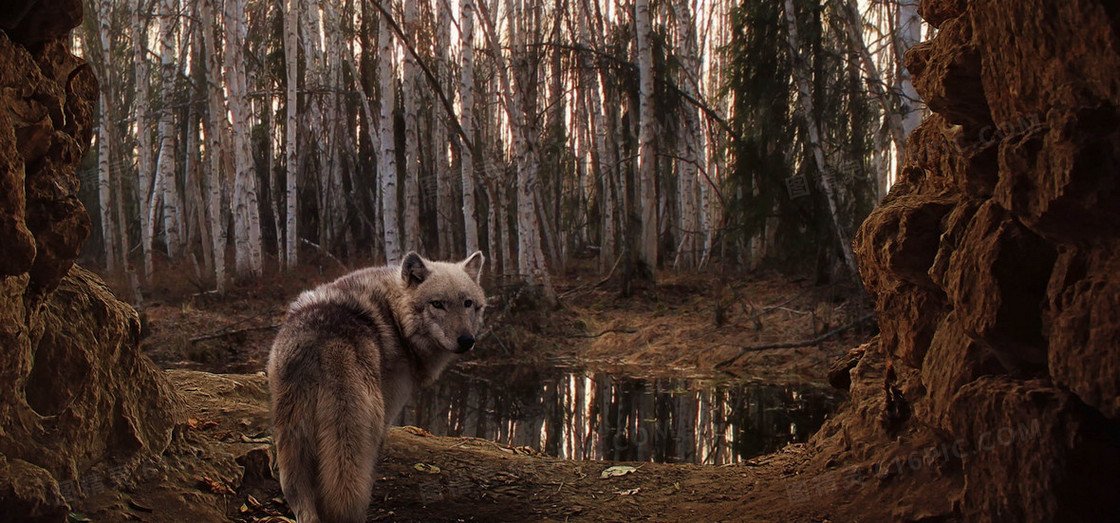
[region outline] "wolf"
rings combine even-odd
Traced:
[[[432,262],[411,251],[399,265],[362,269],[303,293],[293,302],[271,348],[267,367],[280,483],[288,503],[299,522],[363,522],[370,499],[378,453],[390,423],[396,418],[414,391],[433,382],[445,368],[460,355],[471,350],[480,331],[486,300],[480,283],[484,262],[483,253],[476,252],[460,262]]]

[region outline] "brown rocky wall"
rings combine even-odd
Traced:
[[[168,444],[177,401],[161,372],[139,350],[139,320],[135,310],[116,299],[94,274],[72,265],[90,231],[90,220],[78,197],[77,167],[90,145],[98,84],[88,64],[69,53],[69,31],[82,20],[80,0],[8,0],[0,3],[0,514],[18,520],[66,521],[68,501],[84,496],[82,479],[95,465],[125,472],[143,456],[158,455]],[[127,474],[118,474],[116,482],[128,483]]]
[[[843,462],[874,461],[900,449],[919,454],[917,469],[936,470],[945,503],[924,500],[924,516],[972,521],[1120,521],[1120,348],[1120,5],[1111,0],[922,0],[921,13],[937,30],[936,37],[913,48],[905,57],[919,93],[934,113],[910,136],[902,179],[862,226],[855,241],[863,282],[876,299],[881,335],[852,374],[851,401],[813,440],[831,466]],[[879,481],[909,481],[905,474],[893,479],[878,466]],[[930,488],[914,483],[910,491]]]

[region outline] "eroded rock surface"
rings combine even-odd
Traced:
[[[879,473],[890,469],[888,456],[904,453],[912,470],[935,471],[952,503],[930,508],[921,516],[976,521],[1100,521],[1120,518],[1120,499],[1113,494],[1120,479],[1120,171],[1120,8],[1106,0],[923,0],[920,12],[939,30],[935,38],[914,48],[906,57],[918,91],[934,112],[910,137],[902,179],[860,229],[855,242],[863,280],[876,299],[882,335],[863,359],[885,360],[887,372],[856,372],[871,365],[862,361],[852,372],[850,402],[813,440],[825,468],[841,463],[874,462]],[[895,435],[872,421],[891,417],[892,389],[901,391],[913,415]],[[914,484],[916,475],[895,479],[915,491],[929,486]]]
[[[81,21],[81,3],[75,0],[11,0],[0,6],[0,347],[0,514],[22,520],[64,521],[68,510],[67,501],[84,496],[82,478],[93,466],[111,464],[124,473],[143,456],[161,453],[167,445],[176,410],[174,397],[162,375],[138,349],[139,323],[136,311],[116,299],[94,274],[72,265],[90,231],[89,218],[78,198],[77,168],[90,143],[97,83],[88,65],[68,52],[69,31]]]

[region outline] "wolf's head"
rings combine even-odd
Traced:
[[[424,336],[443,349],[459,354],[469,351],[473,346],[481,328],[486,299],[479,282],[484,264],[484,255],[477,251],[461,262],[439,262],[427,260],[414,252],[409,252],[401,262],[401,276],[404,283],[405,297],[416,320],[417,335]]]

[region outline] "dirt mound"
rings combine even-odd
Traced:
[[[1120,482],[1120,350],[1120,239],[1120,184],[1120,19],[1113,1],[961,1],[925,0],[921,12],[939,29],[935,38],[914,48],[906,57],[919,92],[935,112],[910,137],[903,176],[880,207],[863,224],[855,241],[863,280],[875,298],[882,333],[852,373],[850,403],[815,438],[820,468],[869,461],[888,468],[892,454],[903,456],[900,479],[909,496],[928,488],[931,474],[948,502],[915,505],[930,515],[979,521],[1099,520],[1120,517],[1120,501],[1111,493]]]

